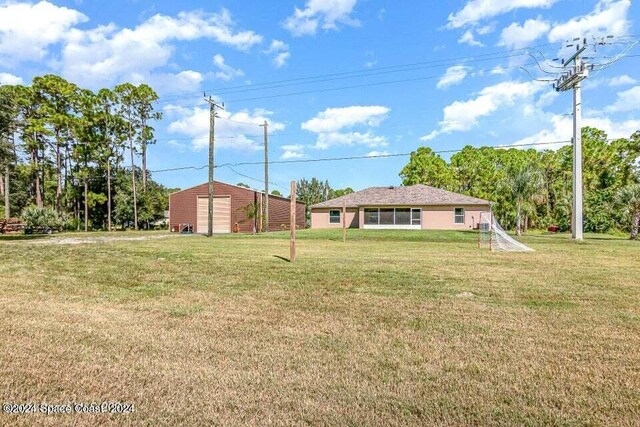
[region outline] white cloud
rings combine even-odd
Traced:
[[[492,18],[519,8],[548,8],[554,4],[558,0],[469,0],[461,10],[448,16],[448,28],[460,28],[465,26],[474,24],[482,20]]]
[[[240,69],[236,69],[228,65],[225,61],[224,57],[220,54],[216,54],[213,58],[213,64],[217,67],[218,71],[213,74],[218,79],[228,81],[238,77],[244,76],[244,72]]]
[[[631,4],[631,0],[600,0],[597,4],[593,12],[586,15],[574,18],[564,23],[558,24],[554,24],[548,36],[550,42],[562,41],[584,36],[588,34],[609,35],[625,35],[628,31],[630,25],[627,16]]]
[[[628,90],[624,91],[618,93],[616,101],[611,105],[607,107],[607,111],[618,112],[632,111],[640,109],[640,86],[636,86]]]
[[[495,75],[502,75],[506,74],[506,69],[501,66],[495,66],[490,72],[490,74]]]
[[[261,129],[259,125],[263,124],[266,119],[269,123],[270,132],[276,132],[285,128],[284,124],[269,119],[273,113],[263,109],[255,109],[253,110],[242,110],[234,113],[224,110],[218,112],[220,118],[216,120],[216,148],[250,151],[260,150],[262,146]],[[192,147],[195,152],[208,147],[209,123],[209,107],[182,108],[170,105],[165,108],[165,113],[169,116],[173,116],[173,120],[166,129],[171,134],[180,134],[192,138]]]
[[[0,60],[5,63],[16,63],[27,60],[34,61],[43,59],[47,53],[47,47],[63,40],[71,28],[77,24],[88,21],[87,17],[78,11],[64,7],[59,7],[47,1],[41,1],[35,4],[27,3],[5,2],[0,8]]]
[[[379,151],[373,150],[375,151],[371,151],[366,155],[369,157],[386,156],[390,154],[390,152],[386,151]]]
[[[289,59],[291,55],[289,51],[289,45],[282,41],[274,39],[271,43],[268,49],[264,50],[263,53],[268,54],[274,54],[272,61],[273,65],[277,68],[280,68],[285,65],[287,60]]]
[[[563,115],[555,115],[550,118],[551,128],[545,129],[535,134],[517,141],[513,145],[530,145],[534,148],[541,149],[556,149],[561,146],[570,143],[573,133],[573,121],[572,117]],[[604,131],[611,139],[620,138],[627,138],[640,128],[640,120],[629,120],[621,122],[614,122],[610,117],[585,117],[583,120],[583,126],[593,127]],[[549,144],[553,142],[558,142],[558,144]]]
[[[330,132],[328,133],[320,133],[314,147],[318,149],[327,149],[336,145],[363,145],[369,147],[383,147],[388,145],[387,139],[385,137],[376,135],[371,132],[367,132],[363,133],[359,132]]]
[[[608,84],[613,87],[617,86],[621,86],[632,85],[636,84],[639,82],[637,80],[627,75],[623,75],[615,77],[614,77],[610,79]]]
[[[286,18],[283,24],[284,28],[291,32],[292,36],[314,35],[320,27],[325,30],[336,30],[338,23],[354,26],[359,25],[359,21],[350,16],[356,4],[357,0],[308,0],[303,10],[295,7],[294,14]]]
[[[437,88],[444,88],[461,83],[467,76],[470,69],[469,67],[462,65],[457,65],[448,68],[443,76],[439,80],[437,84]]]
[[[507,81],[492,86],[486,87],[480,92],[476,98],[466,101],[456,101],[444,108],[444,119],[439,123],[440,128],[421,138],[426,141],[433,139],[439,135],[445,133],[450,133],[456,131],[466,131],[471,129],[476,126],[481,118],[489,115],[504,107],[512,106],[518,100],[524,100],[530,98],[546,86],[538,82],[519,82]]]
[[[537,39],[550,30],[550,24],[540,18],[536,19],[530,19],[526,21],[521,25],[514,23],[502,30],[498,46],[504,46],[517,49],[527,46],[533,41]]]
[[[62,52],[60,67],[65,76],[81,84],[94,84],[105,85],[129,79],[132,73],[137,73],[143,76],[153,70],[167,65],[175,50],[173,41],[186,41],[206,38],[240,50],[247,50],[262,41],[262,37],[252,31],[235,31],[235,25],[230,14],[225,8],[218,13],[190,12],[181,12],[175,17],[156,15],[132,29],[128,28],[119,29],[113,24],[98,27],[88,30],[73,29],[68,32]]]
[[[167,142],[167,146],[168,145],[174,148],[177,152],[181,153],[185,153],[187,150],[188,146],[185,144],[175,140],[171,140]]]
[[[283,150],[283,154],[281,155],[281,159],[285,160],[290,159],[295,159],[304,157],[304,146],[300,144],[294,145],[286,145],[279,147]]]
[[[468,30],[463,33],[463,34],[458,40],[459,45],[460,44],[467,44],[471,46],[481,47],[485,45],[484,44],[476,40],[473,34],[472,30]]]
[[[176,73],[166,73],[158,72],[141,74],[132,72],[130,81],[135,84],[146,83],[155,88],[158,88],[158,92],[161,94],[180,92],[193,92],[198,91],[204,78],[201,73],[191,70],[187,70]]]
[[[339,108],[329,108],[319,113],[313,118],[301,124],[301,128],[318,134],[317,142],[313,147],[319,149],[326,149],[336,145],[364,145],[370,147],[388,146],[386,138],[375,134],[369,129],[378,126],[387,118],[390,108],[382,106],[351,106]],[[353,127],[364,127],[369,128],[366,132],[352,131]]]
[[[0,73],[0,84],[3,85],[21,85],[23,84],[23,80],[21,77],[17,76],[7,73]]]
[[[492,33],[494,30],[495,32],[495,24],[491,24],[476,29],[476,32],[480,35],[484,35]]]
[[[315,133],[326,133],[338,131],[342,129],[358,125],[364,125],[372,127],[377,126],[386,118],[390,110],[388,107],[380,106],[352,106],[340,108],[329,108],[321,112],[315,117],[301,124],[302,129],[308,130]]]

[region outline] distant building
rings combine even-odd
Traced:
[[[258,218],[247,218],[246,214],[250,206],[261,206],[264,202],[264,193],[251,189],[214,181],[214,233],[228,233],[235,232],[250,233],[258,229]],[[208,182],[173,193],[169,197],[169,222],[171,231],[179,231],[184,225],[190,225],[193,232],[206,234],[208,230]],[[269,195],[269,231],[277,231],[289,228],[290,216],[290,199],[278,196]],[[297,228],[304,228],[305,222],[305,205],[301,202],[297,202],[296,218]]]
[[[406,186],[373,187],[320,203],[311,206],[311,228],[317,229],[342,227],[342,207],[346,203],[346,223],[348,228],[379,229],[433,229],[452,230],[475,229],[480,220],[480,213],[490,211],[489,201],[423,185]]]

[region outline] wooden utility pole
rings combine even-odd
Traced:
[[[259,125],[264,128],[264,162],[265,190],[264,213],[263,217],[265,225],[264,228],[264,232],[269,232],[269,171],[268,148],[268,122],[265,120],[263,125]]]
[[[10,217],[10,166],[7,164],[5,167],[4,197],[5,209],[5,218],[8,220]]]
[[[342,223],[343,239],[343,243],[346,243],[346,200],[347,199],[343,200],[342,215],[342,219],[343,219]]]
[[[257,233],[261,233],[263,229],[263,201],[262,197],[259,192],[258,194],[257,192],[257,198],[256,217],[257,215],[256,222],[256,231]]]
[[[109,122],[110,110],[109,105],[106,99],[104,105],[106,111],[105,120],[105,140],[108,145],[109,143],[108,151],[109,155],[107,155],[106,161],[107,183],[107,202],[108,216],[107,220],[108,224],[108,231],[112,231],[112,206],[111,183],[111,176],[110,163],[111,151],[112,147],[109,134]]]
[[[88,182],[87,177],[84,177],[84,231],[88,233],[88,205],[87,201],[88,195]]]
[[[291,194],[290,199],[291,201],[290,214],[290,262],[295,262],[296,256],[296,182],[291,180],[291,189],[290,187]]]
[[[209,172],[208,181],[208,229],[207,236],[212,238],[214,229],[213,227],[214,223],[214,154],[215,132],[215,123],[216,113],[215,109],[218,108],[224,109],[224,104],[219,105],[213,100],[211,96],[207,98],[205,94],[205,100],[210,104],[210,121],[209,144],[209,161],[208,168]]]

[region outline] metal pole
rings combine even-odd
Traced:
[[[577,83],[574,87],[573,118],[573,197],[572,224],[572,238],[579,241],[583,239],[583,181],[582,174],[583,170],[582,161],[581,115],[581,84]],[[575,73],[580,72],[582,62],[578,55],[575,59]]]

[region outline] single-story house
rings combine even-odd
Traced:
[[[214,181],[214,233],[228,233],[235,232],[250,233],[258,229],[258,218],[247,218],[247,212],[251,206],[263,207],[264,201],[264,193],[252,189]],[[177,231],[191,225],[193,232],[206,234],[208,230],[208,182],[199,185],[169,194],[169,216],[170,230]],[[269,195],[269,231],[277,231],[289,228],[290,220],[290,199],[278,196]],[[305,228],[305,203],[296,201],[296,222],[297,228]]]
[[[491,202],[425,185],[418,184],[409,186],[372,187],[311,206],[311,228],[319,229],[328,228],[342,228],[342,207],[346,204],[346,226],[350,228],[379,229],[432,229],[451,230],[476,229],[480,219],[480,213],[489,211]]]

